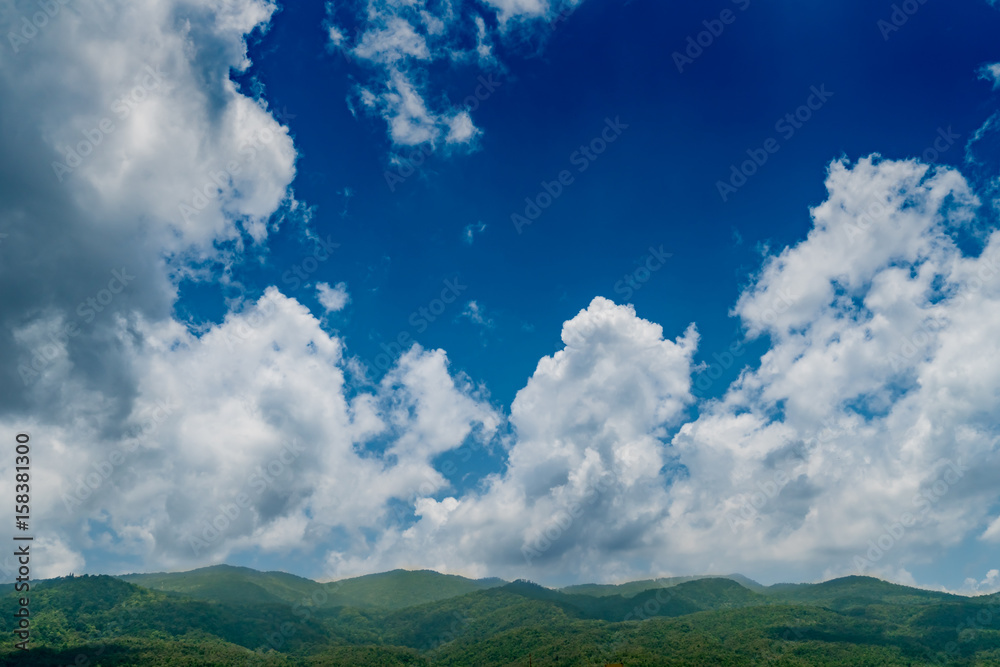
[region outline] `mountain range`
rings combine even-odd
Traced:
[[[27,652],[14,648],[15,619],[9,612],[0,616],[0,627],[8,639],[0,649],[4,665],[68,665],[109,667],[123,665],[503,665],[742,665],[1000,665],[1000,596],[967,597],[891,584],[871,577],[852,576],[815,584],[762,585],[740,575],[659,578],[615,585],[589,584],[552,589],[524,580],[474,579],[428,571],[400,570],[323,583],[281,572],[260,572],[249,568],[220,565],[185,572],[71,577],[32,582],[29,600],[31,637]],[[17,610],[20,596],[11,584],[0,586],[4,609]]]

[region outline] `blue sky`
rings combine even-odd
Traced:
[[[316,208],[315,229],[341,243],[338,260],[321,266],[315,279],[348,284],[353,304],[335,323],[356,355],[373,362],[382,344],[407,331],[426,347],[446,348],[455,366],[486,382],[498,402],[508,405],[541,358],[555,349],[561,324],[597,295],[621,302],[627,293],[614,288],[655,246],[673,254],[669,262],[629,298],[641,315],[676,331],[696,321],[703,336],[702,353],[729,345],[737,322],[727,315],[743,286],[760,265],[760,243],[777,249],[804,237],[810,226],[807,209],[824,199],[823,174],[831,159],[879,153],[888,158],[919,157],[946,129],[958,137],[938,162],[961,165],[966,141],[990,113],[995,97],[976,71],[995,56],[989,37],[997,24],[996,12],[982,2],[957,9],[930,4],[885,42],[876,22],[891,15],[889,7],[852,5],[820,8],[793,3],[680,7],[637,1],[627,4],[585,3],[548,34],[540,28],[532,34],[542,53],[512,46],[503,50],[504,71],[489,74],[499,85],[472,115],[483,134],[471,155],[436,149],[410,177],[390,188],[384,173],[409,173],[387,163],[395,148],[375,118],[353,118],[345,101],[363,70],[342,57],[327,55],[321,7],[284,7],[268,33],[250,49],[255,64],[245,79],[261,82],[271,108],[287,115],[300,153],[295,192]],[[259,291],[309,252],[288,228],[268,249],[268,264],[246,278]],[[781,150],[724,203],[715,185],[769,137],[780,139]],[[537,222],[517,233],[510,217],[567,168],[576,179]],[[737,19],[681,74],[670,57],[727,7]],[[444,279],[457,277],[468,287],[457,304],[418,335],[408,316],[440,293]],[[582,174],[569,156],[600,133],[608,118],[620,118],[629,129]],[[807,101],[811,87],[823,85],[834,95],[791,137],[774,129],[775,122]],[[463,66],[434,79],[433,94],[458,101],[476,90],[481,69]],[[454,322],[470,298],[485,309],[496,327],[482,336],[470,322]],[[217,294],[185,304],[199,318],[218,319],[222,312]],[[482,223],[487,227],[467,245],[463,230]]]
[[[222,3],[163,0],[141,10],[113,3],[104,14],[70,6],[23,33],[37,8],[17,0],[3,13],[3,141],[7,179],[0,214],[4,333],[4,430],[38,439],[39,540],[50,552],[50,573],[181,569],[223,561],[329,579],[405,566],[560,583],[735,570],[768,583],[867,573],[907,583],[971,592],[999,588],[1000,500],[994,490],[1000,369],[993,367],[998,293],[987,274],[997,227],[997,10],[987,2],[802,3],[749,0],[689,3],[513,0],[273,4],[259,0]],[[136,275],[91,323],[77,309],[123,267]]]

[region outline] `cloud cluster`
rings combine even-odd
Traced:
[[[482,132],[475,125],[467,108],[450,100],[429,83],[428,70],[442,64],[472,64],[488,69],[500,68],[494,46],[513,31],[536,32],[544,19],[551,19],[564,9],[575,7],[579,0],[490,0],[484,4],[447,0],[419,0],[404,2],[389,0],[366,0],[356,3],[327,2],[330,47],[364,67],[371,77],[357,88],[351,102],[353,108],[381,117],[387,124],[390,141],[397,147],[414,147],[419,145],[469,147]]]
[[[271,288],[259,299],[198,338],[177,322],[138,322],[132,330],[121,330],[119,342],[140,380],[126,435],[113,441],[95,427],[41,424],[35,429],[54,450],[39,488],[37,512],[66,530],[67,543],[135,555],[158,567],[178,567],[223,559],[235,549],[282,551],[334,540],[352,548],[363,548],[362,529],[384,522],[389,501],[436,493],[447,481],[431,464],[434,457],[471,439],[490,440],[502,419],[468,384],[449,375],[444,354],[412,348],[372,392],[349,392],[345,380],[342,343],[328,336],[306,308]]]
[[[0,293],[0,415],[7,428],[60,436],[52,457],[65,447],[82,467],[100,459],[123,432],[125,419],[135,412],[143,374],[117,345],[140,335],[138,325],[170,322],[179,280],[233,261],[248,244],[264,244],[282,205],[295,206],[289,186],[294,176],[296,152],[286,130],[270,116],[263,104],[240,91],[229,76],[248,67],[246,36],[266,26],[276,6],[264,0],[158,0],[139,4],[109,0],[91,3],[15,1],[4,3],[0,16],[0,112]],[[40,544],[51,546],[49,562],[80,569],[79,542],[39,534]],[[66,530],[74,518],[58,508],[62,478],[47,481],[53,530]],[[77,433],[94,435],[77,441]]]
[[[1000,237],[994,214],[956,170],[873,157],[830,165],[826,200],[812,210],[813,226],[806,239],[769,257],[733,307],[749,338],[767,338],[768,349],[717,400],[695,403],[697,330],[666,332],[628,307],[598,297],[562,327],[562,348],[543,358],[505,416],[470,379],[450,371],[445,352],[412,347],[375,386],[366,384],[364,368],[306,307],[272,287],[257,299],[235,304],[222,322],[196,334],[173,316],[179,280],[240,259],[249,248],[266,244],[277,221],[302,209],[290,189],[297,155],[285,128],[230,80],[229,71],[247,68],[246,38],[266,26],[276,7],[262,0],[160,0],[139,5],[109,1],[60,10],[33,24],[37,3],[14,1],[0,17],[2,33],[18,35],[0,50],[0,321],[0,422],[5,432],[28,431],[47,453],[34,462],[33,511],[49,572],[186,567],[247,552],[322,551],[330,577],[407,566],[547,581],[741,570],[766,578],[805,578],[862,571],[906,580],[909,571],[964,540],[1000,541],[997,450],[1000,434]],[[371,66],[384,87],[361,87],[360,100],[386,117],[395,144],[468,143],[476,132],[467,113],[429,104],[417,68],[444,58],[491,59],[493,38],[557,8],[529,0],[495,0],[482,7],[370,0],[363,28],[352,40],[331,26],[331,40]],[[440,459],[464,446],[502,443],[507,464],[460,493]],[[340,311],[349,300],[345,284],[321,284],[316,295],[325,313]],[[462,316],[485,327],[491,320],[474,300]],[[9,459],[0,461],[0,493],[12,494]],[[995,588],[995,569],[975,586]]]
[[[631,309],[598,299],[563,328],[564,349],[543,361],[510,409],[515,435],[506,470],[489,478],[485,492],[454,498],[426,498],[416,505],[422,520],[407,529],[381,536],[377,552],[351,561],[338,552],[334,559],[344,573],[418,562],[428,566],[548,580],[627,577],[661,573],[751,571],[762,577],[813,577],[865,572],[907,581],[909,570],[968,537],[997,540],[998,468],[1000,369],[988,361],[1000,354],[1000,231],[980,228],[987,216],[960,173],[911,161],[884,161],[875,156],[854,163],[833,162],[827,179],[828,199],[812,211],[814,227],[805,240],[769,258],[734,308],[750,337],[767,336],[771,345],[757,367],[747,367],[721,399],[701,404],[697,419],[680,424],[688,403],[696,335],[692,328],[674,343],[663,339],[660,327],[637,317]],[[980,252],[963,250],[970,238],[985,238]]]
[[[294,200],[288,188],[294,176],[296,152],[287,133],[258,101],[237,90],[228,73],[248,67],[245,36],[265,25],[276,7],[261,0],[194,3],[176,0],[143,3],[109,2],[64,6],[31,32],[24,22],[40,11],[37,2],[9,2],[0,24],[0,34],[30,35],[30,39],[0,50],[0,111],[4,118],[0,151],[0,289],[6,296],[0,306],[0,375],[4,406],[20,408],[52,401],[36,389],[40,377],[86,377],[121,399],[123,411],[132,393],[131,371],[109,345],[119,324],[111,314],[137,312],[155,320],[171,316],[178,278],[233,259],[248,244],[265,242],[276,209]]]
[[[125,415],[99,386],[52,372],[39,381],[49,393],[65,389],[62,415],[40,414],[28,429],[52,444],[35,511],[53,530],[60,561],[80,570],[83,551],[160,568],[188,566],[240,553],[322,548],[329,577],[404,566],[555,581],[744,569],[762,577],[818,577],[865,571],[910,582],[909,569],[969,537],[996,541],[1000,370],[986,361],[1000,355],[1000,231],[982,228],[980,204],[959,172],[910,161],[885,161],[875,157],[830,165],[827,200],[812,210],[814,227],[805,240],[770,257],[734,307],[749,336],[768,336],[771,348],[717,400],[702,403],[690,418],[698,336],[693,324],[675,340],[631,309],[599,297],[562,327],[562,349],[543,359],[510,408],[508,436],[502,415],[468,379],[450,373],[444,352],[411,348],[377,386],[360,385],[358,363],[303,305],[272,288],[198,337],[172,319],[118,316],[113,331],[118,351],[135,378],[134,397]],[[482,447],[499,436],[506,441],[506,465],[463,494],[452,490],[439,458],[471,442]],[[966,250],[970,238],[984,238],[980,252]]]

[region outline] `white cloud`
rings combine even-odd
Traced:
[[[617,306],[600,297],[563,327],[564,349],[541,360],[531,379],[512,404],[511,419],[516,434],[505,473],[490,476],[482,493],[438,500],[427,496],[418,503],[420,522],[400,532],[388,531],[380,538],[374,555],[334,553],[329,562],[340,573],[379,569],[414,561],[445,569],[513,576],[538,573],[542,563],[549,576],[568,568],[582,577],[619,564],[614,552],[644,551],[645,531],[659,516],[665,497],[660,474],[673,461],[666,441],[666,427],[676,422],[690,401],[690,366],[697,335],[692,329],[675,342],[662,339],[662,327],[638,318],[631,306]],[[545,553],[532,555],[538,541],[564,518],[577,502],[585,511]]]
[[[973,578],[966,578],[965,585],[966,590],[975,594],[982,595],[994,593],[1000,591],[1000,570],[996,569],[991,569],[986,574],[985,578],[981,580]]]
[[[114,406],[101,402],[102,395],[77,382],[66,384],[67,400],[62,418],[40,418],[29,426],[33,438],[45,443],[52,455],[37,462],[36,521],[57,531],[59,544],[99,546],[124,558],[138,559],[148,568],[173,568],[221,560],[240,549],[286,550],[298,545],[329,541],[336,529],[352,549],[365,549],[361,530],[391,521],[387,506],[394,498],[407,501],[447,488],[447,481],[430,463],[437,456],[471,439],[486,443],[496,431],[502,420],[467,381],[449,374],[444,353],[411,348],[372,393],[350,391],[345,379],[342,343],[328,336],[304,307],[272,288],[258,301],[197,338],[179,323],[138,321],[118,331],[120,348],[139,378],[133,410],[124,417],[125,432],[113,437],[100,423],[114,424]],[[60,556],[59,562],[80,569],[80,559]],[[51,389],[66,381],[55,374],[51,376]]]
[[[967,255],[953,238],[977,222],[976,201],[959,173],[911,162],[870,159],[830,166],[827,201],[813,209],[814,227],[805,240],[770,257],[734,308],[751,335],[769,335],[770,348],[756,368],[746,369],[721,399],[701,405],[697,419],[688,419],[697,333],[692,327],[674,341],[629,307],[598,298],[562,327],[563,348],[542,360],[511,406],[505,466],[463,494],[451,489],[438,458],[470,441],[485,445],[499,433],[505,419],[466,377],[450,373],[444,352],[411,348],[377,386],[361,391],[344,374],[356,364],[305,308],[273,289],[197,338],[178,322],[135,313],[115,319],[108,332],[133,380],[133,398],[123,409],[103,387],[73,373],[72,350],[67,347],[39,381],[38,391],[60,395],[60,408],[3,427],[29,429],[53,454],[40,465],[37,515],[63,545],[100,550],[148,568],[182,567],[253,550],[284,552],[289,542],[325,548],[331,577],[407,565],[551,581],[743,570],[764,578],[811,578],[857,572],[857,558],[870,560],[863,571],[910,582],[914,566],[970,536],[992,537],[995,524],[1000,368],[982,361],[1000,356],[1000,232],[988,232],[982,254]],[[468,303],[466,317],[488,321],[477,302]],[[79,570],[79,550],[58,560]],[[20,332],[35,339],[49,324]],[[115,449],[124,459],[103,471]]]
[[[473,61],[493,71],[501,66],[496,56],[494,43],[508,36],[516,24],[519,33],[508,40],[514,49],[524,37],[523,33],[546,28],[542,21],[556,16],[559,12],[575,8],[578,2],[566,1],[551,4],[543,0],[490,0],[481,7],[457,9],[452,2],[427,3],[423,0],[400,2],[365,0],[351,19],[362,23],[351,40],[342,26],[346,7],[327,3],[329,44],[346,54],[370,71],[370,80],[357,88],[355,94],[362,108],[381,117],[387,124],[391,141],[397,146],[435,145],[443,137],[446,145],[454,147],[471,146],[481,131],[475,124],[468,110],[439,92],[428,72],[430,64]],[[474,46],[468,43],[470,35],[474,37]],[[462,95],[471,95],[471,91],[460,91]]]
[[[229,263],[250,245],[263,243],[271,230],[271,215],[285,204],[296,207],[288,186],[294,177],[296,152],[286,130],[259,103],[237,90],[228,73],[248,67],[245,36],[268,21],[275,5],[258,0],[197,5],[168,0],[146,3],[111,2],[59,12],[19,50],[0,49],[0,112],[8,129],[0,138],[0,230],[9,237],[0,246],[0,290],[9,295],[0,306],[0,342],[6,353],[0,360],[6,405],[20,409],[54,407],[53,398],[32,389],[35,375],[62,368],[71,376],[88,376],[127,410],[135,381],[115,350],[108,347],[117,325],[110,312],[138,313],[157,321],[171,316],[178,278]],[[36,2],[17,2],[0,18],[2,34],[22,29],[18,17],[39,11]],[[114,274],[130,275],[124,290]],[[44,276],[45,280],[23,281],[24,274]]]
[[[995,63],[993,64],[985,65],[979,70],[980,78],[993,82],[994,89],[1000,88],[1000,63]]]
[[[485,314],[485,309],[475,300],[470,300],[466,305],[461,314],[461,317],[465,318],[477,325],[487,329],[494,327],[494,321]]]
[[[448,132],[446,136],[446,142],[450,144],[464,144],[468,143],[477,135],[481,132],[473,123],[468,112],[463,111],[454,115],[448,122]]]
[[[488,226],[481,221],[476,221],[478,222],[467,225],[463,230],[463,239],[465,243],[470,245],[474,242],[476,234],[480,234],[484,232]]]
[[[38,535],[31,543],[31,550],[36,557],[32,562],[33,566],[33,575],[38,579],[46,579],[84,571],[85,563],[83,556],[68,546],[58,537],[46,535]]]
[[[363,35],[360,43],[354,47],[353,54],[359,58],[381,64],[390,65],[407,58],[412,58],[418,60],[429,60],[431,55],[424,37],[417,33],[413,27],[405,20],[398,16],[393,16],[386,23],[385,27],[375,29]]]
[[[317,295],[320,302],[327,312],[336,312],[341,310],[346,306],[349,301],[349,296],[344,282],[339,283],[331,288],[329,284],[324,282],[317,285]]]
[[[981,536],[982,539],[993,542],[1000,542],[1000,516],[999,516],[993,520]]]
[[[545,16],[550,8],[550,4],[545,0],[486,0],[486,4],[497,10],[498,17],[501,23],[505,23],[513,18],[536,18]]]

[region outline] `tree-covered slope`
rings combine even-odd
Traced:
[[[398,609],[466,594],[472,592],[504,585],[504,581],[496,578],[475,580],[455,575],[449,575],[427,570],[409,571],[403,569],[341,580],[325,584],[330,600],[329,605]]]

